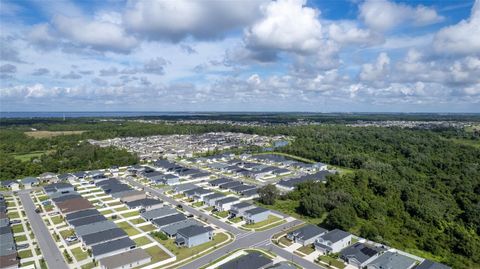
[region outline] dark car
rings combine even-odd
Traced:
[[[41,209],[40,208],[36,208],[35,211],[36,213],[40,213],[41,211]]]
[[[183,207],[180,203],[178,206],[177,204],[177,208],[183,209]]]
[[[21,244],[17,245],[17,250],[26,249],[30,246],[29,245],[28,243],[24,243],[26,244]]]

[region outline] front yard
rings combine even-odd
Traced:
[[[273,215],[269,215],[267,219],[267,220],[262,221],[257,223],[251,224],[246,224],[241,227],[243,227],[249,229],[263,230],[266,229],[276,226],[276,223],[280,224],[282,219],[279,217]]]

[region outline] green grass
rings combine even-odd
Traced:
[[[342,262],[338,260],[328,256],[320,256],[319,259],[327,263],[328,264],[336,267],[342,269],[346,267],[346,265]]]
[[[289,246],[293,244],[293,242],[288,239],[284,236],[282,237],[278,240],[279,242],[280,243],[286,246]]]
[[[116,202],[108,203],[108,206],[113,206],[122,205],[122,203],[118,201],[114,201]]]
[[[83,251],[81,248],[82,247],[78,247],[71,250],[71,251],[73,255],[77,261],[81,261],[89,257],[88,252]]]
[[[140,224],[146,222],[143,218],[136,218],[128,221],[132,222],[130,223],[136,224]]]
[[[166,260],[166,259],[170,258],[170,256],[158,246],[154,246],[146,249],[145,250],[152,258],[152,260],[150,264],[156,263],[160,261]],[[148,265],[146,264],[147,265],[142,265],[144,266]]]
[[[204,205],[204,202],[200,201],[195,203],[194,204],[193,202],[192,207],[197,208],[195,207],[200,207]]]
[[[215,212],[212,214],[220,218],[224,218],[228,216],[229,214],[229,212],[227,211],[219,211]]]
[[[36,197],[38,198],[40,202],[42,202],[49,199],[50,198],[46,195],[44,195]]]
[[[144,236],[134,239],[134,243],[135,242],[137,246],[141,246],[146,245],[152,242],[151,241],[151,240],[146,237],[147,236]]]
[[[22,242],[27,240],[27,239],[26,235],[18,235],[20,236],[15,236],[14,239],[16,243]]]
[[[25,250],[18,252],[18,255],[20,258],[21,259],[32,257],[33,255],[31,250]]]
[[[157,229],[154,225],[150,224],[147,225],[139,227],[138,228],[145,232],[149,232]]]
[[[277,198],[274,205],[265,205],[261,203],[257,202],[254,203],[258,205],[269,209],[276,210],[291,216],[295,218],[299,219],[311,224],[318,225],[318,224],[323,222],[323,221],[327,216],[327,214],[319,218],[311,218],[306,216],[300,215],[300,214],[296,212],[296,208],[299,208],[299,203],[301,202],[288,199],[284,200],[278,200]]]
[[[65,239],[70,236],[73,236],[75,233],[73,229],[70,229],[66,230],[60,231],[60,234],[63,239]]]
[[[11,219],[19,218],[20,216],[18,212],[19,211],[11,211],[13,212],[8,212],[7,215],[8,218]]]
[[[139,234],[140,232],[132,226],[126,222],[121,222],[117,223],[117,226],[125,231],[129,236],[133,236]]]
[[[35,263],[35,261],[28,261],[30,262],[21,263],[20,267],[25,267],[30,265],[34,265]]]
[[[106,215],[114,212],[111,210],[104,210],[106,211],[101,211],[99,212],[103,215]]]
[[[24,230],[23,225],[19,224],[12,226],[12,229],[13,233],[19,233],[24,232]]]
[[[51,220],[55,226],[56,225],[62,223],[63,221],[62,217],[59,215],[52,217]]]
[[[135,211],[131,212],[130,212],[120,215],[125,218],[136,216],[140,216],[139,212]]]
[[[54,206],[52,205],[47,205],[45,206],[44,207],[45,211],[48,212],[53,210]]]
[[[33,151],[33,152],[22,154],[10,154],[16,159],[22,161],[30,161],[32,157],[33,158],[37,158],[43,155],[44,154],[48,153],[48,151]]]
[[[82,266],[81,265],[81,269],[91,269],[95,267],[96,267],[96,263],[92,262],[89,263]]]
[[[129,209],[125,206],[117,208],[113,209],[117,212],[120,212],[128,210]]]
[[[183,199],[185,196],[182,194],[176,194],[178,195],[174,195],[173,198],[176,199]]]
[[[214,209],[214,206],[212,206],[204,208],[205,211],[210,212]]]
[[[241,227],[243,227],[251,229],[256,229],[261,228],[266,226],[270,226],[272,224],[281,220],[282,219],[278,217],[273,215],[269,215],[267,219],[267,220],[262,221],[257,223],[250,224],[246,224]]]
[[[312,245],[314,244],[308,244],[310,245],[303,246],[297,249],[297,251],[298,251],[306,255],[308,255],[314,252],[315,250],[314,246]]]
[[[236,217],[229,220],[233,223],[238,223],[242,221],[242,218],[240,217]]]

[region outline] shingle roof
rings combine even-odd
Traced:
[[[327,230],[322,228],[315,225],[307,225],[305,226],[300,228],[290,233],[301,239],[306,240],[319,236],[327,232]]]
[[[214,229],[209,226],[202,226],[196,225],[192,225],[178,230],[177,233],[178,234],[182,235],[184,237],[191,237],[195,236],[209,232],[213,230]]]
[[[230,203],[234,202],[239,201],[239,199],[234,197],[226,197],[226,198],[219,200],[218,200],[214,203],[219,204],[221,205]]]
[[[148,220],[149,219],[154,219],[163,217],[176,214],[179,212],[177,210],[173,208],[168,206],[164,206],[164,207],[159,208],[143,212],[142,214],[141,212],[141,216]]]
[[[415,263],[416,261],[413,259],[409,257],[396,253],[390,252],[386,252],[370,263],[368,266],[374,268],[382,269],[386,268],[405,269],[411,268]]]
[[[108,241],[114,240],[120,238],[126,237],[127,235],[123,229],[118,228],[115,228],[111,229],[94,233],[83,236],[82,239],[85,243],[88,246]]]
[[[346,248],[341,251],[340,250],[340,255],[345,259],[351,259],[353,258],[359,262],[362,263],[366,262],[369,259],[381,252],[386,250],[383,248],[377,247],[370,245],[369,245],[362,243],[357,243],[353,245]]]
[[[129,202],[126,203],[129,208],[140,206],[145,207],[160,204],[164,203],[162,201],[150,198],[144,198],[146,199],[142,199]]]
[[[219,269],[246,269],[244,268],[253,269],[257,269],[262,268],[266,266],[271,263],[272,263],[272,260],[257,252],[252,252],[248,254],[234,259],[220,266]]]
[[[100,212],[96,209],[88,209],[86,210],[80,211],[73,213],[68,214],[66,215],[66,219],[69,221],[73,220],[90,216],[95,215],[100,215]]]
[[[129,237],[125,237],[125,238],[118,239],[111,241],[92,246],[92,250],[93,256],[96,256],[109,253],[112,252],[126,248],[133,247],[135,246],[135,242],[130,239]]]
[[[75,228],[75,231],[78,236],[85,236],[85,235],[99,232],[104,231],[115,228],[117,228],[116,224],[115,224],[111,221],[107,220],[107,221],[93,223],[91,224],[82,226]]]
[[[329,232],[328,232],[321,236],[322,239],[328,241],[332,242],[336,242],[343,239],[348,236],[352,234],[349,233],[338,229],[335,229]]]
[[[131,264],[140,261],[144,260],[149,258],[150,256],[146,251],[140,248],[137,248],[132,250],[104,258],[100,260],[100,264],[108,269],[117,268],[123,268],[122,266]]]
[[[161,227],[185,220],[187,218],[184,216],[185,215],[180,213],[178,214],[172,215],[161,218],[159,218],[152,220],[152,223],[160,227]]]
[[[85,225],[98,222],[104,221],[107,219],[102,215],[94,215],[90,216],[74,220],[73,220],[69,222],[71,226],[78,227]]]
[[[450,269],[452,268],[448,266],[440,263],[435,262],[428,260],[424,260],[421,264],[416,267],[416,269]]]

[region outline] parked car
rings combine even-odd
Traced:
[[[12,220],[11,219],[10,224],[17,224],[21,223],[21,220]]]
[[[67,237],[65,240],[68,242],[74,242],[78,240],[79,239],[75,236],[69,236],[71,237]]]
[[[187,218],[193,218],[195,216],[193,214],[189,214],[188,216],[187,214]]]
[[[180,203],[178,206],[177,204],[177,208],[183,209],[183,207]]]
[[[21,244],[17,245],[17,250],[26,249],[30,246],[29,245],[28,243],[24,243],[26,244]]]
[[[36,208],[35,211],[36,213],[40,213],[41,211],[41,209],[40,208]]]

